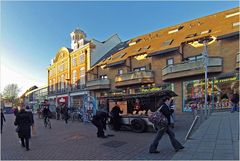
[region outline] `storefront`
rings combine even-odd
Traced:
[[[239,86],[239,81],[236,76],[225,78],[220,79],[212,78],[208,80],[208,95],[207,99],[209,107],[214,110],[215,109],[219,109],[230,108],[231,106],[230,100],[231,100],[232,95],[234,92],[238,92]],[[183,82],[183,107],[182,111],[185,112],[191,112],[193,108],[195,108],[200,109],[204,107],[204,102],[205,102],[204,98],[205,94],[205,81],[206,80],[203,79],[199,80],[195,80],[187,81]]]

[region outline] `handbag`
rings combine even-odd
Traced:
[[[159,109],[148,116],[148,120],[155,125],[167,126],[168,122],[166,117],[164,116],[162,112],[160,112],[160,111],[162,107],[162,105]]]
[[[20,127],[18,125],[17,128],[14,130],[18,133],[20,131]]]

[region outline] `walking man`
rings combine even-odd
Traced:
[[[174,110],[169,108],[170,102],[170,97],[165,97],[164,99],[163,97],[163,102],[164,102],[162,106],[161,107],[160,112],[166,117],[168,121],[168,125],[162,126],[164,125],[153,125],[155,126],[157,130],[157,134],[149,148],[149,153],[159,153],[159,151],[157,151],[157,148],[160,140],[166,131],[170,139],[171,143],[174,148],[176,152],[184,148],[175,138],[175,134],[174,133],[169,127],[171,122],[170,121],[170,117]]]
[[[16,118],[14,123],[17,127],[18,125],[18,131],[17,129],[18,135],[21,140],[22,147],[26,147],[26,151],[27,151],[31,150],[29,148],[29,140],[31,136],[31,129],[32,121],[30,115],[25,110],[22,106],[19,112],[16,116]]]

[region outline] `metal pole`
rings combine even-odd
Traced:
[[[205,118],[206,120],[208,116],[207,112],[208,114],[207,109],[207,105],[208,101],[207,103],[208,89],[208,74],[207,76],[208,70],[208,60],[207,45],[207,41],[205,40],[203,41],[204,49],[204,58],[205,72]]]

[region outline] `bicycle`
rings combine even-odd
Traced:
[[[49,118],[50,117],[46,117],[44,120],[44,125],[45,127],[49,127],[51,130],[51,122]]]

